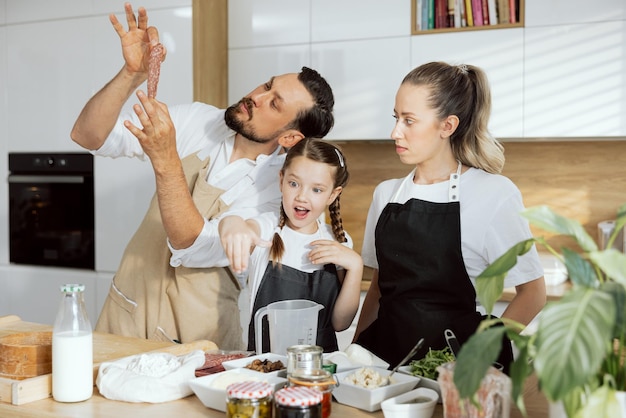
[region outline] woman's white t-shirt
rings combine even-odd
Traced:
[[[509,179],[501,175],[491,174],[477,168],[469,168],[461,177],[459,189],[460,197],[461,251],[468,274],[475,286],[475,278],[490,264],[514,245],[521,241],[532,237],[528,222],[520,215],[524,208],[520,191]],[[366,266],[378,269],[376,254],[374,233],[379,216],[388,202],[404,203],[413,198],[436,203],[448,203],[448,181],[427,185],[413,184],[414,170],[406,178],[386,180],[376,187],[368,214],[361,255]],[[505,279],[504,288],[512,287],[543,277],[543,270],[535,246],[529,252],[518,258],[518,262],[509,272]]]

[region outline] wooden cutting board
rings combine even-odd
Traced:
[[[195,350],[207,351],[219,348],[212,341],[202,340],[184,344],[176,344],[169,342],[155,341],[94,332],[93,341],[94,383],[98,372],[99,365],[103,362],[117,359],[132,355],[149,352],[165,352],[177,355],[183,355]],[[16,380],[4,378],[0,378],[0,401],[17,405],[23,404],[51,396],[52,375],[48,374],[22,380]],[[13,334],[26,332],[51,331],[52,326],[22,321],[17,315],[0,316],[0,337]]]

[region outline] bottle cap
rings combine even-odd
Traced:
[[[323,393],[317,390],[305,387],[294,386],[281,389],[276,392],[274,396],[275,401],[279,404],[287,406],[310,406],[320,404],[323,398]]]
[[[81,284],[64,284],[60,286],[60,290],[63,292],[67,293],[72,292],[83,292],[85,289],[85,285]]]
[[[253,381],[245,381],[241,382],[238,382],[228,385],[226,389],[228,397],[240,399],[257,399],[266,397],[272,395],[272,386],[269,382]]]

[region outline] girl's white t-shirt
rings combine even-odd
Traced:
[[[280,235],[283,241],[285,250],[280,264],[302,271],[310,273],[324,268],[323,264],[314,264],[309,261],[308,254],[314,248],[309,244],[316,240],[322,239],[335,241],[331,226],[318,220],[318,230],[312,234],[303,234],[285,226],[280,231]],[[244,330],[244,341],[247,341],[247,331],[256,294],[260,285],[268,265],[270,248],[257,247],[252,251],[249,262],[247,285],[244,284],[239,300],[241,323]],[[260,237],[265,240],[271,241],[277,227],[279,220],[278,214],[272,212],[262,214],[257,217],[253,218],[260,226]],[[353,249],[353,241],[349,234],[345,232],[347,240],[343,245]],[[337,266],[338,271],[342,268]]]

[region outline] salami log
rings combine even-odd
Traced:
[[[159,43],[151,49],[149,60],[148,75],[148,97],[152,98],[156,98],[157,88],[158,84],[160,75],[160,68],[164,53],[164,49],[163,44]]]
[[[220,372],[225,370],[222,364],[225,361],[232,360],[245,357],[250,354],[240,352],[238,353],[205,353],[205,361],[204,365],[197,369],[195,373],[196,377],[202,376],[215,373]]]

